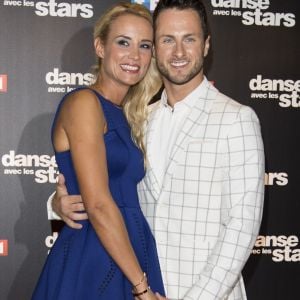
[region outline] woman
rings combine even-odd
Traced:
[[[33,300],[104,299],[122,300],[135,298],[143,300],[156,298],[151,290],[164,294],[163,287],[154,239],[139,206],[136,188],[137,183],[143,178],[145,154],[142,140],[143,136],[142,125],[146,117],[146,105],[160,87],[160,79],[152,61],[153,35],[151,14],[142,5],[124,3],[113,7],[96,23],[94,31],[94,44],[99,66],[96,81],[90,88],[80,88],[66,95],[59,105],[53,125],[52,136],[56,157],[60,172],[65,175],[67,187],[70,194],[81,194],[90,221],[82,221],[83,228],[78,231],[65,225],[49,255],[33,295]]]

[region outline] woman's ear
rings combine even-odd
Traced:
[[[101,40],[99,39],[101,38],[96,38],[94,41],[94,46],[96,55],[101,58],[105,57],[104,56],[104,46]]]

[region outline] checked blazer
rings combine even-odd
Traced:
[[[141,206],[155,237],[165,286],[168,299],[207,300],[219,299],[226,300],[246,299],[246,295],[241,272],[249,256],[258,234],[262,215],[264,192],[264,153],[259,122],[257,116],[251,108],[240,104],[224,95],[205,79],[205,86],[198,96],[181,128],[171,152],[163,181],[159,183],[152,168],[153,160],[151,153],[153,136],[157,131],[155,119],[160,108],[159,101],[151,105],[146,134],[146,144],[148,164],[145,178],[139,183],[138,188]]]

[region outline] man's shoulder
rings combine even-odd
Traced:
[[[212,112],[218,111],[222,111],[226,112],[228,111],[237,112],[246,107],[245,105],[238,101],[226,95],[219,90],[213,83],[206,80],[205,91],[205,97],[209,104],[210,110]]]
[[[254,110],[250,107],[226,95],[221,92],[218,92],[214,103],[215,105],[215,109],[217,109],[221,107],[219,106],[223,107],[224,111],[238,112],[242,111],[252,111]]]
[[[222,113],[224,117],[222,119],[227,121],[225,122],[233,123],[238,120],[249,120],[252,122],[259,122],[257,115],[253,108],[247,105],[243,104],[236,100],[220,92],[218,92],[211,110],[212,115],[213,114],[217,114]]]

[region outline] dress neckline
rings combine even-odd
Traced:
[[[95,89],[91,87],[88,87],[92,90],[97,94],[104,100],[109,103],[113,106],[120,110],[123,110],[123,106],[121,105],[116,104],[110,100],[104,97],[100,92]]]

